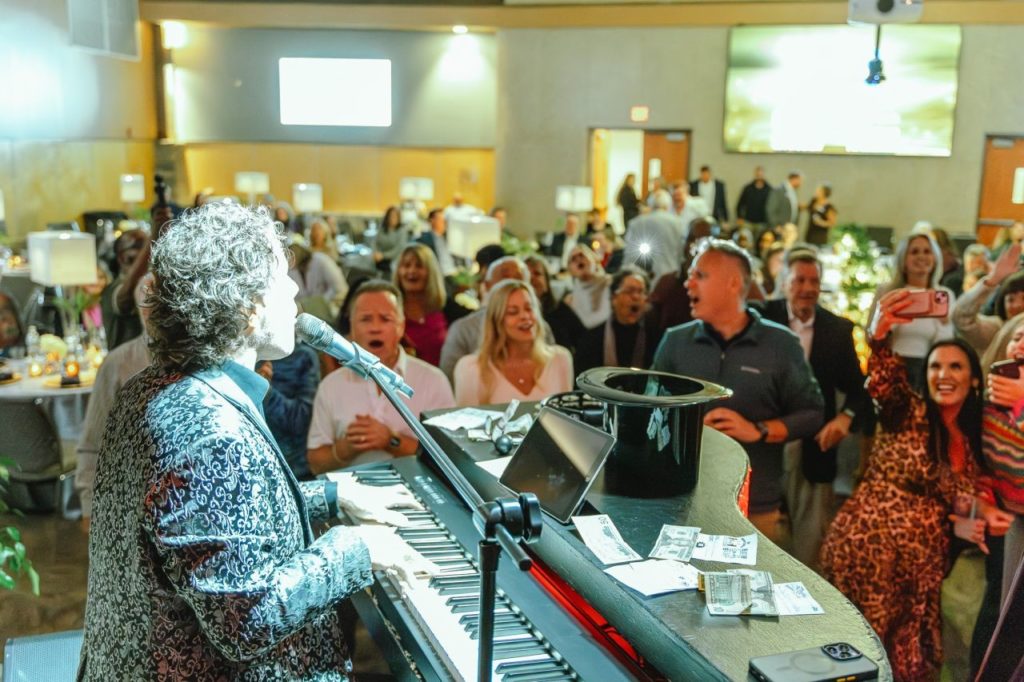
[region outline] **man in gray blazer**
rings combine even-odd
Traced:
[[[266,211],[215,202],[181,215],[153,245],[150,266],[155,278],[147,304],[153,364],[125,383],[111,412],[99,457],[93,506],[85,628],[79,680],[308,680],[344,682],[351,668],[335,605],[372,581],[372,569],[396,568],[407,576],[422,559],[387,528],[366,529],[337,526],[315,539],[311,523],[327,521],[341,506],[353,514],[401,524],[405,517],[384,507],[411,502],[408,493],[369,488],[350,482],[297,482],[269,429],[260,408],[269,383],[252,369],[258,360],[284,358],[294,346],[295,293],[280,235]]]
[[[800,171],[792,171],[787,175],[787,180],[777,187],[773,188],[768,197],[766,204],[766,215],[769,227],[778,228],[788,223],[797,223],[801,208],[797,195],[797,191],[802,183],[802,175]]]

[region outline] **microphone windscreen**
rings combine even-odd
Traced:
[[[320,351],[325,351],[330,346],[334,333],[330,326],[321,320],[307,313],[302,313],[297,316],[295,326],[298,336],[305,342],[314,348]]]

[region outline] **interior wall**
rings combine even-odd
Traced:
[[[0,0],[0,187],[4,194],[7,230],[16,241],[28,232],[44,228],[46,222],[70,221],[88,209],[123,208],[119,198],[119,174],[143,173],[151,185],[153,169],[153,144],[156,122],[150,32],[140,23],[140,59],[134,60],[107,56],[70,46],[65,0]]]
[[[288,142],[419,147],[493,147],[495,139],[496,67],[495,38],[489,35],[424,32],[270,29],[226,29],[187,24],[185,46],[172,51],[175,68],[174,137],[178,143],[235,141]],[[390,59],[392,63],[392,125],[388,128],[281,125],[280,117],[278,60],[284,57],[352,58]]]
[[[234,194],[234,173],[242,171],[260,171],[269,173],[272,194],[277,198],[292,202],[292,185],[299,183],[320,183],[323,188],[324,210],[334,212],[382,212],[386,206],[398,203],[399,180],[403,177],[429,177],[434,179],[435,198],[428,206],[446,206],[455,192],[462,192],[465,201],[484,210],[490,209],[494,201],[494,153],[492,149],[425,148],[267,143],[219,143],[186,145],[184,155],[189,187],[192,195],[206,188],[212,188],[215,194]]]
[[[138,206],[146,209],[152,201],[152,176],[154,165],[154,144],[150,141],[110,140],[63,140],[57,141],[35,140],[0,140],[0,185],[4,190],[8,231],[13,240],[19,241],[29,232],[43,230],[47,223],[77,220],[83,212],[91,210],[125,210],[129,208],[120,201],[120,175],[126,173],[146,175],[146,200]]]
[[[723,152],[722,134],[728,31],[725,27],[629,29],[499,30],[499,93],[496,192],[498,201],[511,207],[513,225],[524,233],[553,226],[557,215],[552,202],[536,200],[550,195],[552,187],[563,184],[588,184],[587,129],[594,127],[668,129],[692,129],[692,167],[709,164],[726,183],[731,212],[743,184],[748,182],[756,165],[763,165],[771,182],[780,182],[791,168],[801,169],[805,175],[804,199],[818,182],[831,181],[840,221],[892,226],[904,234],[919,219],[957,231],[973,232],[978,202],[985,134],[1024,132],[1024,89],[1006,85],[1018,82],[1024,69],[1024,44],[1021,26],[964,26],[953,150],[950,158],[862,157],[791,154],[754,155]],[[650,120],[640,126],[629,121],[630,105],[649,105]]]

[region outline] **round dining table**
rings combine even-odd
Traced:
[[[91,395],[95,370],[83,372],[83,381],[80,385],[60,387],[60,376],[56,374],[37,377],[29,377],[27,360],[6,360],[0,370],[13,371],[15,379],[6,381],[0,380],[0,401],[17,401],[42,400],[53,420],[61,440],[77,442],[85,416],[89,393]]]

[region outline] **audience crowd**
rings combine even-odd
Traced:
[[[626,219],[624,235],[617,235],[600,214],[565,216],[564,227],[540,252],[522,258],[492,244],[477,255],[475,285],[456,275],[465,264],[446,244],[446,222],[480,212],[457,197],[450,207],[430,210],[424,231],[405,206],[388,206],[374,238],[370,276],[344,272],[334,221],[316,219],[304,230],[285,205],[273,212],[291,235],[292,271],[301,307],[321,316],[404,378],[416,392],[408,402],[412,412],[540,399],[574,389],[577,374],[599,365],[649,368],[710,380],[734,390],[733,396],[709,410],[704,423],[738,440],[751,461],[750,520],[760,531],[831,581],[862,611],[886,646],[897,680],[932,679],[942,662],[940,586],[957,552],[974,545],[987,555],[988,589],[975,632],[972,665],[980,665],[1024,549],[1024,382],[1013,361],[1024,363],[1024,274],[1019,265],[1024,226],[1009,228],[992,251],[976,243],[959,256],[943,231],[919,224],[895,249],[892,280],[879,286],[868,332],[872,350],[866,378],[854,348],[854,324],[822,306],[822,250],[827,250],[838,213],[826,182],[801,204],[799,171],[772,187],[760,167],[740,193],[731,225],[725,183],[704,166],[698,179],[672,187],[662,182],[644,198],[630,174],[616,196]],[[262,405],[269,425],[296,477],[303,479],[342,467],[417,453],[417,438],[374,385],[299,343],[291,356],[257,368],[272,386]],[[78,485],[87,517],[99,437],[118,386],[149,362],[145,324],[149,238],[143,232],[124,232],[115,247],[118,274],[103,291],[92,323],[104,325],[112,351],[100,370],[79,450]],[[858,430],[870,447],[855,493],[836,511],[837,447]],[[907,313],[915,289],[944,293],[949,307],[930,317]],[[20,333],[16,311],[0,325],[0,342],[13,347]],[[499,207],[492,212],[504,226],[509,211]],[[13,304],[0,294],[0,313]],[[1012,371],[991,369],[1009,359]]]

